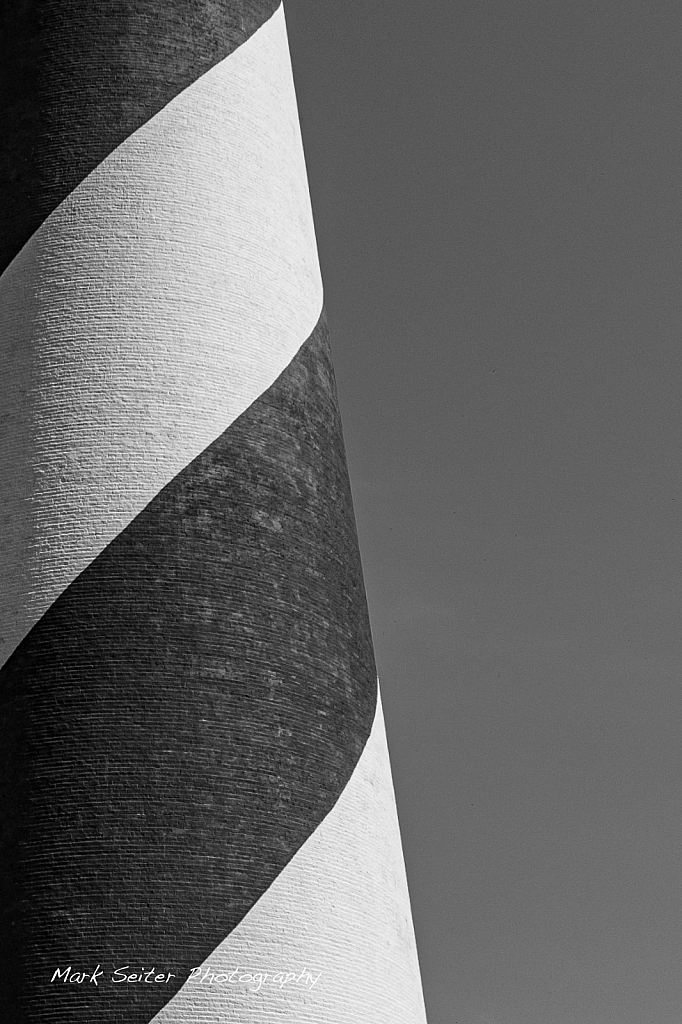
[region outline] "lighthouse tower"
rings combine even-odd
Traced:
[[[0,16],[0,320],[0,1017],[9,1024],[249,1024],[425,1024],[424,1008],[331,359],[283,9],[271,0],[11,0]]]

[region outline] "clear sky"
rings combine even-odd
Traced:
[[[682,7],[678,1],[385,0],[285,1],[365,573],[430,1024],[678,1024],[682,1016],[682,641],[680,608],[682,587],[682,344]]]

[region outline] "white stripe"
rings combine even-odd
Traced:
[[[372,733],[350,779],[335,806],[245,918],[203,963],[201,972],[188,982],[153,1019],[154,1024],[224,1024],[225,1020],[271,1024],[426,1024],[424,1005],[382,712],[379,700]]]
[[[175,475],[224,431],[279,375],[314,328],[322,308],[322,290],[283,11],[281,7],[246,43],[190,86],[104,160],[45,221],[0,279],[0,665],[59,594]]]

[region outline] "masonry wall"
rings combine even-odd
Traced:
[[[0,420],[0,809],[4,823],[0,849],[2,1018],[21,1024],[256,1021],[271,1024],[420,1024],[425,1018],[335,387],[283,10],[270,2],[26,0],[3,14],[0,109]]]

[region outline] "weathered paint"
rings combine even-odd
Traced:
[[[425,1024],[425,1013],[381,703],[378,699],[372,731],[355,770],[334,807],[245,918],[203,963],[202,968],[154,1019],[154,1024],[221,1024],[228,1020],[274,1024]],[[269,976],[251,982],[239,980],[249,973]]]
[[[2,913],[0,1008],[14,1024],[146,1024],[164,1005],[174,1024],[214,1024],[225,1018],[329,1024],[423,1024],[424,1014],[360,565],[331,361],[283,13],[269,0],[104,0],[23,0],[3,12],[0,142],[1,248],[0,305],[0,807],[5,823],[0,854]],[[236,956],[284,958],[273,969],[290,973],[292,956],[318,961],[319,983],[297,1004],[284,989],[244,1004],[189,1000],[180,986],[193,965]],[[164,985],[112,985],[111,971],[159,969]],[[75,986],[49,981],[55,968],[74,962]],[[93,987],[90,973],[99,962],[108,976]]]
[[[96,0],[10,0],[0,5],[0,262],[1,272],[53,209],[114,150],[174,98],[243,43],[273,14],[280,0]]]
[[[275,380],[314,328],[322,307],[322,289],[284,20],[281,8],[253,37],[164,108],[91,173],[47,219],[0,278],[0,477],[3,481],[0,541],[0,665],[59,594],[172,478],[211,442]]]
[[[357,762],[371,728],[375,705],[376,675],[326,327],[323,320],[275,383],[214,442],[168,484],[56,600],[0,670],[3,711],[0,721],[0,800],[8,831],[2,846],[4,984],[13,991],[31,976],[34,999],[70,1015],[71,1024],[91,1012],[86,996],[45,987],[51,961],[62,963],[77,949],[85,962],[167,961],[180,977],[235,927],[335,803]],[[139,989],[130,996],[131,1024],[164,1003],[178,984]],[[105,989],[99,998],[103,1011],[117,990]]]

